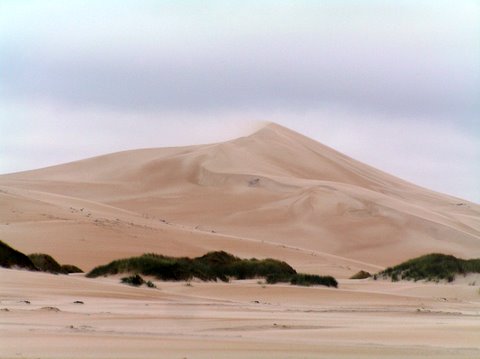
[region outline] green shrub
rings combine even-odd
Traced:
[[[156,286],[153,282],[149,280],[148,282],[147,280],[145,284],[147,285],[147,287],[152,288],[156,288]]]
[[[1,240],[0,243],[0,266],[8,268],[15,268],[15,267],[28,269],[30,270],[47,272],[55,274],[84,273],[81,269],[73,265],[60,265],[54,258],[47,254],[39,253],[35,253],[28,255],[28,256],[12,248]]]
[[[7,244],[0,240],[0,266],[7,268],[15,268],[13,267],[23,268],[34,271],[38,270],[30,258],[24,254],[14,249]]]
[[[190,280],[194,277],[203,280],[217,280],[228,281],[229,278],[242,279],[246,279],[258,277],[264,277],[271,273],[277,274],[282,273],[290,274],[295,273],[294,269],[284,262],[271,259],[260,260],[254,259],[247,260],[235,257],[225,252],[210,252],[203,256],[192,259],[184,257],[177,258],[164,256],[155,254],[145,254],[139,257],[135,257],[117,260],[106,265],[97,267],[87,274],[88,277],[97,277],[101,275],[114,274],[128,272],[137,272],[143,275],[151,275],[161,280]]]
[[[65,265],[61,265],[62,270],[66,273],[68,274],[73,273],[85,273],[80,268],[74,265],[66,264]]]
[[[437,282],[443,280],[450,282],[454,280],[456,275],[460,274],[465,275],[469,273],[480,273],[480,259],[474,259],[466,260],[457,258],[451,255],[433,253],[409,260],[393,267],[390,267],[378,273],[379,276],[385,277],[390,277],[392,281],[396,281],[400,279],[405,280],[412,280],[416,281],[421,280],[433,281]]]
[[[204,281],[213,280],[227,281],[231,278],[240,279],[266,278],[267,283],[292,282],[299,285],[318,284],[332,286],[338,286],[333,277],[314,276],[302,278],[295,278],[296,272],[292,267],[285,262],[269,258],[261,260],[255,258],[247,259],[241,259],[223,251],[208,252],[203,256],[191,259],[186,257],[175,258],[151,253],[140,256],[112,261],[106,265],[98,266],[88,273],[86,277],[96,277],[104,275],[123,273],[138,273],[155,277],[160,280],[189,281],[194,277]]]
[[[35,253],[28,256],[35,266],[40,270],[44,272],[47,272],[55,274],[68,274],[62,267],[54,258],[47,254],[39,253]]]
[[[144,280],[140,275],[136,274],[131,276],[121,278],[121,282],[129,285],[136,286],[140,286],[146,282]]]
[[[368,272],[361,270],[355,274],[349,278],[352,279],[364,279],[372,277],[370,276],[372,275]]]
[[[299,273],[292,276],[289,282],[294,285],[308,286],[315,285],[321,285],[329,287],[333,287],[338,288],[338,282],[331,276],[323,276]]]

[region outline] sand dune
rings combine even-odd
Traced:
[[[340,276],[348,276],[360,268],[371,270],[394,264],[411,257],[434,251],[454,254],[463,257],[480,257],[480,205],[426,190],[358,162],[323,145],[278,125],[271,124],[252,135],[224,143],[176,148],[147,149],[122,152],[37,170],[0,176],[1,215],[0,235],[3,240],[21,250],[50,252],[63,262],[72,262],[86,269],[110,259],[141,252],[160,251],[173,255],[197,255],[212,249],[224,249],[243,256],[275,256],[314,272],[327,272]]]
[[[144,149],[122,152],[36,170],[0,176],[0,239],[24,253],[46,252],[62,263],[72,263],[86,270],[118,258],[154,252],[177,256],[197,256],[213,250],[225,250],[241,257],[270,257],[285,260],[299,271],[336,276],[340,288],[303,288],[286,285],[264,285],[255,281],[238,281],[231,283],[157,283],[158,289],[134,288],[120,284],[117,277],[90,279],[80,275],[61,276],[0,268],[0,345],[2,358],[207,358],[218,357],[241,358],[480,358],[479,315],[480,302],[479,277],[465,277],[452,284],[437,284],[344,279],[361,270],[375,272],[411,257],[433,252],[449,253],[465,258],[480,257],[480,205],[424,189],[379,171],[274,123],[250,136],[223,143],[177,148]]]

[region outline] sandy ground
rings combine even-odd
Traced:
[[[0,269],[0,336],[1,358],[297,358],[480,358],[480,295],[478,286],[410,283],[391,283],[383,281],[364,280],[358,281],[342,280],[339,289],[297,287],[286,285],[264,285],[252,280],[227,283],[180,282],[176,283],[156,282],[158,288],[135,288],[120,284],[118,278],[89,279],[79,275],[63,276],[14,270]]]
[[[123,152],[33,171],[0,176],[0,239],[24,253],[42,252],[50,254],[63,264],[74,264],[87,271],[112,260],[150,252],[179,256],[198,256],[214,250],[224,250],[241,257],[273,258],[285,260],[298,271],[335,276],[340,282],[340,289],[263,286],[255,281],[228,283],[158,283],[158,289],[132,288],[119,284],[117,278],[88,279],[81,276],[59,276],[0,269],[0,304],[1,312],[0,358],[339,358],[480,358],[480,280],[467,278],[450,285],[346,280],[360,269],[375,272],[413,257],[435,251],[467,258],[480,257],[480,205],[423,189],[370,167],[274,123],[252,135],[224,143],[177,148],[146,149]],[[79,299],[85,304],[72,304]]]

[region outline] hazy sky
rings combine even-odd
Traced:
[[[0,173],[31,169],[120,150],[144,147],[159,147],[226,140],[251,133],[266,121],[274,121],[301,132],[362,161],[425,187],[480,202],[480,1],[407,1],[178,1],[63,1],[0,0]]]

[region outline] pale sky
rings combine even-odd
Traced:
[[[422,186],[480,203],[480,1],[420,1],[277,1],[75,1],[0,0],[0,173],[32,169],[126,149],[183,145],[221,141],[249,134],[268,121],[277,122],[313,138],[363,162]]]

